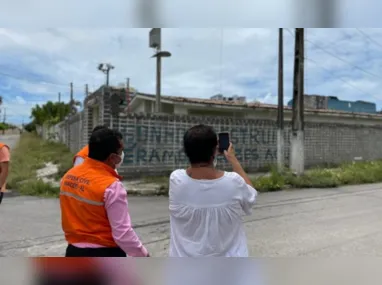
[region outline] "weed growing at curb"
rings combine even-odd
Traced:
[[[21,194],[26,195],[53,197],[58,197],[59,189],[50,183],[46,183],[41,180],[36,178],[36,171],[44,167],[46,163],[51,162],[58,165],[59,171],[56,178],[61,177],[72,165],[73,154],[68,149],[65,145],[44,140],[34,133],[23,133],[21,136],[17,146],[13,149],[11,154],[10,173],[7,184],[7,188],[10,189],[15,190]]]

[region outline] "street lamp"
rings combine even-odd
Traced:
[[[106,85],[108,88],[109,84],[109,74],[110,70],[115,68],[114,66],[108,63],[104,64],[106,63],[100,63],[98,66],[98,70],[99,70],[106,74]]]
[[[151,48],[155,48],[156,51],[152,58],[156,58],[156,112],[159,113],[161,112],[161,71],[162,67],[161,60],[164,57],[171,57],[171,53],[167,51],[162,51],[161,48],[161,29],[159,28],[153,28],[150,32],[150,41],[149,45]]]

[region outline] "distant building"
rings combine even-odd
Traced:
[[[342,111],[346,112],[361,113],[377,113],[376,107],[375,103],[358,100],[359,101],[351,101],[341,100],[334,96],[309,95],[304,95],[304,104],[305,108],[310,109],[322,109]],[[290,107],[293,105],[293,100],[290,100],[287,105]]]
[[[246,98],[245,96],[241,96],[235,95],[229,97],[225,97],[225,96],[221,94],[219,94],[212,96],[210,99],[214,101],[218,101],[233,102],[240,102],[244,103],[246,102]]]

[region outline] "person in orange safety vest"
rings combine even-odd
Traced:
[[[79,164],[83,163],[83,162],[88,156],[89,150],[88,145],[86,145],[74,156],[73,161],[73,166],[79,165]],[[97,125],[92,131],[92,133],[101,129],[103,129],[107,128],[106,126],[102,125]]]
[[[105,128],[94,132],[91,136],[89,142],[89,154],[83,163],[69,170],[61,180],[60,191],[60,200],[62,223],[62,227],[68,245],[66,252],[66,257],[123,257],[127,255],[137,257],[146,257],[150,255],[132,228],[130,216],[128,211],[127,192],[115,170],[122,162],[124,145],[121,132]]]
[[[3,143],[0,143],[0,203],[1,205],[6,189],[6,182],[8,177],[9,167],[10,155],[10,151],[9,146]]]

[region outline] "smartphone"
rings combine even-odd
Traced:
[[[229,133],[225,132],[223,132],[218,134],[219,146],[219,151],[220,153],[224,153],[225,150],[228,150],[230,144]]]

